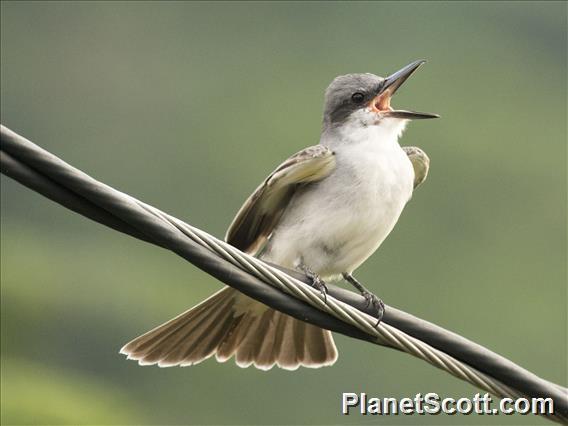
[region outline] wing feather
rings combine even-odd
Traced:
[[[430,159],[423,150],[417,147],[410,146],[406,146],[401,148],[405,151],[413,166],[415,178],[414,179],[414,189],[416,189],[420,184],[424,182],[428,174],[429,169]]]
[[[316,145],[305,149],[293,155],[275,169],[245,202],[230,225],[225,238],[228,243],[248,253],[256,253],[263,247],[296,191],[300,185],[321,180],[328,176],[335,167],[335,160],[334,153],[328,148],[322,145]]]

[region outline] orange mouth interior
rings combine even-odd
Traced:
[[[371,102],[369,106],[372,111],[379,113],[393,110],[390,105],[391,95],[387,90],[374,98]]]

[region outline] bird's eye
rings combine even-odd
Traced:
[[[359,104],[364,101],[365,97],[363,93],[357,92],[353,94],[351,98],[353,102]]]

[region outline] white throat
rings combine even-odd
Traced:
[[[341,126],[325,129],[322,135],[320,143],[334,149],[341,149],[347,146],[354,149],[357,144],[373,144],[377,150],[387,149],[391,147],[398,147],[398,140],[406,127],[408,120],[393,118],[379,116],[375,113],[366,109],[362,109],[351,114]]]

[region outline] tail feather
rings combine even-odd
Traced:
[[[230,311],[223,308],[223,304],[218,302],[211,307],[218,315],[211,315],[209,310],[204,311],[200,314],[199,323],[195,318],[195,323],[191,322],[185,325],[187,331],[180,342],[176,342],[175,349],[170,353],[172,358],[178,358],[184,360],[189,356],[199,351],[199,348],[203,349],[202,345],[207,342],[203,341],[222,331],[228,319],[231,315]]]
[[[203,323],[214,319],[213,316],[207,314],[210,309],[214,309],[224,299],[222,291],[215,294],[200,304],[137,338],[130,342],[122,348],[120,352],[128,355],[128,358],[138,360],[140,365],[151,365],[163,360],[165,365],[169,364],[174,365],[178,364],[173,357],[179,348],[179,344],[183,342],[194,330],[199,328]]]
[[[312,326],[307,328],[307,333],[305,341],[310,343],[305,346],[305,356],[304,361],[310,363],[318,364],[323,363],[328,359],[336,356],[336,349],[330,334],[328,333],[320,333],[317,328]]]
[[[207,315],[207,310],[200,314],[202,318],[196,319],[195,323],[189,323],[185,325],[185,333],[181,334],[171,345],[168,345],[166,358],[159,362],[159,366],[172,365],[190,365],[210,357],[212,353],[207,353],[206,348],[207,340],[217,333],[222,332],[230,316],[230,312],[224,310],[220,311],[221,316],[215,317],[211,315]],[[199,357],[198,353],[204,353]]]
[[[333,364],[337,358],[337,352],[330,332],[295,319],[287,315],[268,308],[229,288],[224,288],[198,305],[164,324],[131,341],[121,349],[121,353],[128,355],[128,359],[136,359],[141,365],[156,364],[162,367],[178,365],[183,366],[194,365],[214,355],[220,363],[234,356],[237,364],[242,367],[253,365],[260,369],[267,370],[276,365],[285,369],[293,370],[301,366],[313,368]]]
[[[277,365],[282,368],[291,370],[297,368],[296,358],[296,350],[295,345],[287,343],[290,342],[294,342],[294,323],[291,321],[283,320],[282,332],[279,343]]]
[[[215,295],[209,299],[213,302],[207,306],[198,305],[195,310],[191,310],[175,318],[169,322],[141,336],[142,344],[130,354],[130,358],[139,359],[140,365],[150,365],[158,363],[160,366],[177,365],[183,361],[183,354],[184,346],[188,343],[197,341],[198,335],[205,329],[214,322],[215,317],[208,314],[210,309],[218,309],[223,302],[225,298]],[[123,350],[129,350],[128,344]],[[142,355],[141,359],[137,358],[138,355]],[[221,309],[219,312],[224,313]]]
[[[253,316],[243,314],[235,318],[231,328],[217,349],[216,358],[219,362],[225,362],[233,356],[245,336],[249,326],[254,319]]]
[[[235,354],[235,359],[238,366],[245,368],[249,366],[255,362],[255,358],[258,347],[261,345],[261,341],[259,341],[259,337],[265,335],[268,325],[262,320],[266,314],[266,311],[263,315],[255,316],[254,320],[249,327],[243,340],[238,347]]]
[[[228,312],[218,329],[210,331],[209,335],[204,334],[202,340],[196,344],[194,348],[190,347],[188,348],[184,363],[180,364],[184,366],[196,364],[208,358],[214,354],[219,344],[219,342],[226,334],[233,322],[233,318],[230,312]]]
[[[190,336],[198,331],[199,327],[202,327],[208,320],[207,316],[197,319],[196,317],[194,328],[190,329],[187,325],[180,325],[174,330],[168,333],[161,339],[154,344],[151,349],[147,350],[144,359],[145,364],[163,363],[166,364],[171,363],[175,364],[178,360],[182,359],[183,344],[189,340]]]
[[[193,321],[195,326],[195,321],[199,319],[201,314],[207,311],[208,307],[206,303],[209,299],[191,309],[181,314],[166,323],[159,326],[130,342],[121,349],[121,353],[127,353],[130,355],[147,354],[151,353],[153,349],[161,346],[166,342],[175,343],[174,338],[175,334],[179,332],[190,322]],[[210,298],[211,299],[215,298],[219,292]],[[203,315],[202,319],[207,318]]]
[[[267,311],[270,315],[267,319],[270,325],[260,345],[259,346],[256,361],[258,365],[266,366],[275,365],[277,354],[276,349],[278,341],[277,340],[279,331],[284,323],[281,320],[279,323],[278,319],[281,314],[278,311],[272,310]]]
[[[296,363],[301,361],[304,360],[305,354],[305,335],[307,327],[304,323],[297,321],[293,321],[293,335],[296,359]]]

